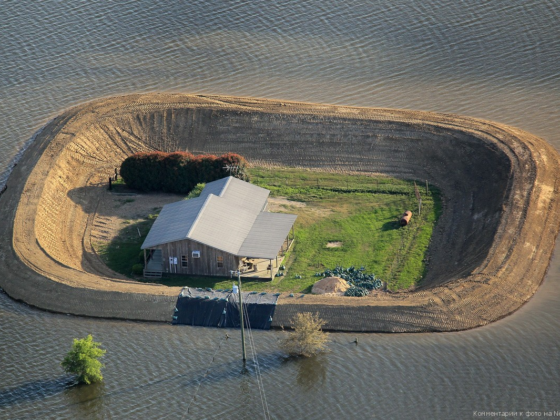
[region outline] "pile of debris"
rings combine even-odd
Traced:
[[[314,284],[312,288],[312,294],[333,295],[343,295],[350,287],[346,280],[339,277],[326,277],[319,281]]]
[[[366,296],[373,290],[379,290],[383,288],[383,281],[378,278],[373,274],[365,274],[365,266],[357,269],[353,266],[346,268],[338,266],[331,270],[326,270],[322,273],[316,273],[316,276],[322,276],[326,278],[336,278],[344,280],[348,286],[344,292],[344,296]]]

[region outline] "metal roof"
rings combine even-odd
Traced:
[[[229,202],[252,211],[259,211],[263,210],[267,202],[270,191],[268,190],[230,176],[206,184],[200,196],[201,197],[206,197],[212,194],[225,199]]]
[[[154,223],[141,247],[142,249],[149,248],[166,243],[172,242],[185,239],[191,227],[198,215],[206,200],[199,197],[193,199],[185,200],[165,205]]]
[[[288,235],[298,215],[288,214],[263,212],[258,215],[242,245],[237,255],[251,257],[272,259],[276,257],[281,246]]]
[[[200,213],[191,230],[187,236],[188,238],[232,254],[237,254],[238,251],[257,217],[258,213],[236,205],[232,205],[228,201],[214,195],[209,195],[205,205]]]
[[[270,191],[232,177],[228,177],[207,184],[198,198],[176,202],[164,206],[142,245],[142,249],[150,248],[167,243],[187,239],[191,239],[234,255],[274,259],[284,240],[288,234],[297,216],[284,214],[264,212]]]

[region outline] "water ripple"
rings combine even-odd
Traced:
[[[144,1],[106,2],[37,2],[25,1],[3,3],[0,38],[0,187],[19,155],[37,130],[63,109],[93,98],[129,92],[171,91],[254,96],[364,106],[423,109],[466,114],[509,123],[541,135],[560,148],[558,123],[560,115],[560,5],[554,0],[531,0],[524,2],[468,0],[459,2],[359,1],[310,0],[265,2],[244,0],[167,3]],[[426,335],[366,335],[358,346],[352,345],[353,335],[337,334],[329,355],[311,360],[284,360],[277,351],[282,332],[255,332],[269,403],[275,418],[470,418],[473,409],[558,408],[556,390],[560,361],[558,342],[559,263],[554,261],[547,280],[534,299],[514,316],[483,329],[456,334]],[[176,418],[182,416],[224,331],[126,322],[91,320],[44,313],[13,302],[0,294],[0,418]],[[244,376],[238,368],[239,338],[232,337],[219,355],[192,408],[193,418],[242,418],[262,416],[254,369]],[[100,387],[63,387],[59,362],[74,337],[91,333],[107,347],[105,383]]]

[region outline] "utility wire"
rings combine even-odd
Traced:
[[[271,417],[266,398],[264,387],[262,380],[262,376],[254,343],[254,340],[252,332],[249,321],[249,318],[246,306],[244,306],[243,310],[247,320],[247,326],[249,341],[251,349],[253,360],[255,367],[257,375],[257,382],[262,403],[265,420],[270,420]]]
[[[205,373],[200,380],[191,399],[191,400],[188,405],[185,413],[181,418],[181,420],[185,419],[188,414],[189,414],[190,407],[195,399],[197,395],[201,385],[208,375],[210,368],[214,361],[217,354],[221,348],[221,347],[223,343],[227,337],[227,334],[226,336],[222,337],[216,350],[213,355],[211,360],[207,368]]]

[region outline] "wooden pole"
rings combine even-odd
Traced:
[[[429,193],[428,182],[426,179],[426,193],[428,196]]]
[[[245,367],[246,363],[246,353],[244,333],[244,325],[243,304],[242,300],[241,281],[241,277],[239,269],[237,273],[238,275],[238,291],[239,295],[240,317],[241,336],[242,346],[242,356],[243,364]]]

